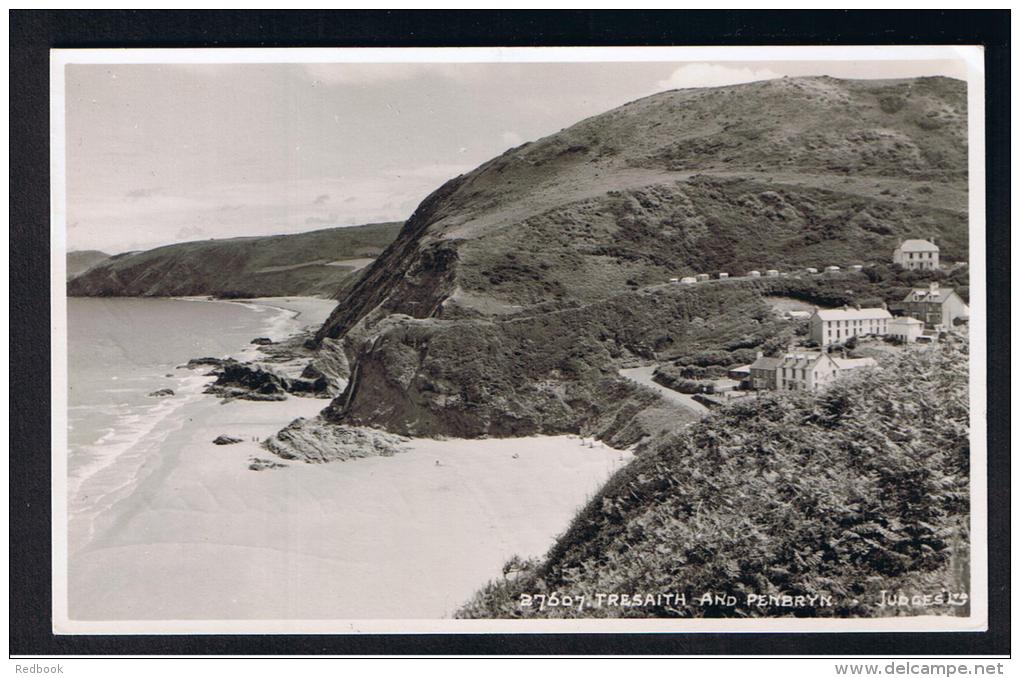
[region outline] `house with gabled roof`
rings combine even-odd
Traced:
[[[751,387],[757,390],[775,390],[777,387],[777,369],[781,361],[780,357],[767,357],[763,356],[762,352],[758,352],[756,360],[748,366],[750,382]]]
[[[749,387],[760,390],[801,391],[817,391],[826,387],[846,372],[861,368],[877,366],[876,360],[869,358],[849,358],[836,356],[823,351],[793,351],[777,357],[764,357],[760,354],[755,362],[748,366],[751,372]]]
[[[893,253],[893,263],[899,265],[908,270],[937,270],[939,266],[939,247],[932,241],[920,239],[909,239],[899,243]]]
[[[780,361],[777,371],[777,390],[812,391],[819,390],[833,381],[839,375],[840,367],[828,353],[822,352],[796,352],[786,354]]]
[[[953,288],[942,287],[936,282],[932,282],[925,288],[918,288],[912,289],[900,304],[904,315],[921,321],[930,329],[952,327],[954,321],[958,318],[969,316],[969,307]]]

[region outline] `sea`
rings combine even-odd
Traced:
[[[134,298],[69,298],[67,307],[68,351],[68,506],[72,523],[90,525],[91,521],[75,521],[98,513],[117,499],[117,495],[134,485],[143,467],[152,465],[159,452],[159,442],[186,421],[188,406],[208,396],[201,392],[213,378],[207,375],[211,368],[187,369],[183,367],[192,357],[252,358],[256,349],[250,343],[255,336],[281,340],[308,324],[320,321],[334,301],[316,300],[311,313],[294,310],[294,304],[277,305],[273,300],[244,302],[210,300],[202,298],[166,299]],[[90,535],[71,532],[72,544],[86,542]],[[173,397],[151,396],[160,389],[172,389]]]

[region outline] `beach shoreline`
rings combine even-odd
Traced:
[[[576,512],[631,454],[569,436],[476,440],[413,439],[398,455],[324,464],[284,461],[263,448],[260,443],[298,417],[314,418],[329,401],[291,396],[281,402],[227,401],[201,394],[179,406],[135,447],[136,467],[132,482],[111,491],[86,534],[79,525],[69,553],[69,618],[75,620],[188,619],[316,619],[439,618],[451,616],[478,588],[502,575],[502,566],[511,556],[541,557]],[[300,331],[300,320],[314,320],[317,300],[276,298],[223,303],[271,304],[286,315],[267,318],[267,335],[275,341],[287,338],[271,332]],[[259,472],[248,468],[257,457],[282,465]],[[239,444],[215,445],[212,441],[221,433],[242,439]],[[245,359],[258,359],[253,346],[242,349]]]

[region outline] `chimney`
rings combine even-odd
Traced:
[[[763,352],[759,350],[759,351],[756,352],[756,359],[760,359],[763,358]]]
[[[937,282],[932,282],[929,284],[929,288],[930,292],[934,293],[938,291],[939,289],[939,283]]]

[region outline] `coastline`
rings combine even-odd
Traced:
[[[136,468],[131,481],[106,496],[88,534],[79,527],[69,555],[69,617],[84,620],[171,619],[447,618],[488,580],[500,578],[503,564],[512,556],[541,557],[583,504],[631,454],[601,446],[589,447],[573,436],[480,440],[413,440],[398,455],[316,465],[278,459],[259,443],[297,417],[314,417],[328,402],[292,396],[281,402],[222,401],[199,392],[208,379],[196,376],[199,395],[176,408],[131,449]],[[275,298],[228,303],[272,304],[283,313],[267,318],[268,330],[297,330],[309,303],[303,299]],[[251,471],[248,464],[256,457],[284,464],[284,468]],[[243,439],[239,444],[216,446],[211,441],[222,433]]]
[[[93,524],[106,512],[132,493],[164,460],[163,442],[172,434],[193,421],[207,406],[218,402],[217,398],[202,393],[213,380],[202,371],[186,370],[180,365],[159,382],[175,391],[172,397],[158,399],[119,418],[97,442],[78,449],[90,457],[88,465],[69,468],[67,482],[68,504],[68,549],[72,555],[90,542],[97,532]],[[176,297],[169,300],[199,303],[238,303],[258,313],[273,313],[263,320],[259,335],[272,334],[282,339],[303,329],[297,320],[303,313],[314,322],[317,315],[325,316],[333,302],[316,298],[270,297],[237,302],[206,297]],[[258,359],[258,345],[242,345],[222,356],[244,361]],[[160,376],[154,373],[146,376],[154,378]]]

